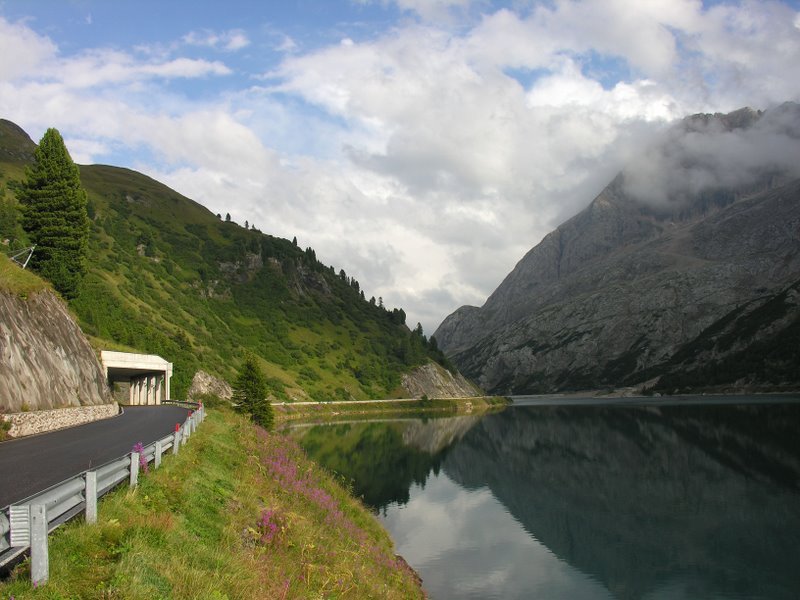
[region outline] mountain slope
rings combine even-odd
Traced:
[[[159,354],[175,363],[174,396],[184,396],[195,371],[201,368],[232,381],[246,351],[259,356],[272,394],[277,398],[348,399],[402,395],[401,376],[416,366],[444,358],[421,335],[408,330],[403,310],[388,310],[365,298],[357,281],[319,262],[312,248],[301,249],[291,242],[222,220],[200,205],[140,173],[114,166],[81,166],[81,178],[89,197],[89,215],[92,223],[88,273],[71,305],[84,331],[97,339],[97,345]],[[14,190],[34,144],[14,125],[4,120],[0,125],[0,181],[6,193],[3,202],[15,216]],[[13,245],[26,241],[13,219],[0,232]]]
[[[517,393],[608,387],[638,384],[663,375],[662,390],[689,384],[666,374],[707,369],[726,358],[721,352],[688,353],[691,342],[729,321],[742,329],[728,333],[738,340],[737,352],[746,352],[754,343],[766,348],[771,338],[796,322],[798,312],[795,305],[771,327],[752,329],[745,314],[731,322],[730,313],[752,304],[766,304],[800,279],[800,180],[794,170],[756,159],[747,177],[732,178],[725,168],[725,158],[692,150],[705,143],[717,151],[735,142],[756,145],[762,137],[787,142],[792,149],[800,148],[800,135],[791,125],[800,124],[800,107],[788,104],[771,114],[745,110],[730,115],[696,116],[680,124],[652,153],[656,158],[648,165],[634,165],[616,178],[587,208],[544,238],[518,264],[481,308],[463,307],[448,317],[434,334],[440,346],[466,375],[494,392]],[[753,366],[753,371],[714,378],[714,385],[741,383],[756,384],[800,383],[796,375],[782,368],[767,376],[768,365]],[[700,171],[713,185],[692,189],[687,184],[671,183]],[[643,175],[635,169],[645,170],[660,189],[642,188]],[[690,383],[696,388],[709,382],[697,377]],[[778,357],[763,358],[769,364]]]

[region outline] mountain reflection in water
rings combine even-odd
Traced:
[[[800,403],[669,406],[550,406],[516,407],[488,416],[315,427],[298,436],[313,458],[354,481],[354,490],[380,512],[401,553],[419,571],[432,598],[756,598],[800,598]]]

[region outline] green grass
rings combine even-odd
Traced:
[[[0,598],[75,598],[174,599],[387,598],[423,598],[413,573],[395,559],[388,536],[374,517],[326,472],[310,461],[292,440],[262,431],[228,410],[210,411],[209,416],[177,457],[167,456],[160,469],[143,476],[137,490],[118,490],[100,502],[98,524],[69,523],[50,537],[50,582],[37,590],[30,586],[28,564],[19,565],[8,582],[0,583]]]
[[[28,270],[24,270],[3,254],[0,254],[0,291],[23,297],[43,291],[52,288],[47,282]]]

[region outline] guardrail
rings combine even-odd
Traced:
[[[31,579],[34,584],[41,585],[47,581],[49,574],[49,563],[47,545],[47,535],[62,524],[83,512],[87,523],[95,523],[97,519],[97,500],[126,480],[132,488],[137,485],[140,466],[153,462],[156,469],[160,466],[164,453],[171,450],[172,454],[178,454],[180,447],[185,444],[205,416],[205,409],[202,404],[173,401],[169,403],[193,409],[183,425],[177,426],[175,432],[147,446],[105,464],[91,471],[87,470],[67,480],[0,510],[0,567],[4,567],[30,549],[31,556]]]

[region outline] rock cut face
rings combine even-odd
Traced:
[[[104,371],[94,351],[60,300],[46,290],[24,299],[15,295],[0,293],[0,407],[10,412],[18,412],[23,409],[36,410],[74,406],[106,404],[112,402]]]

